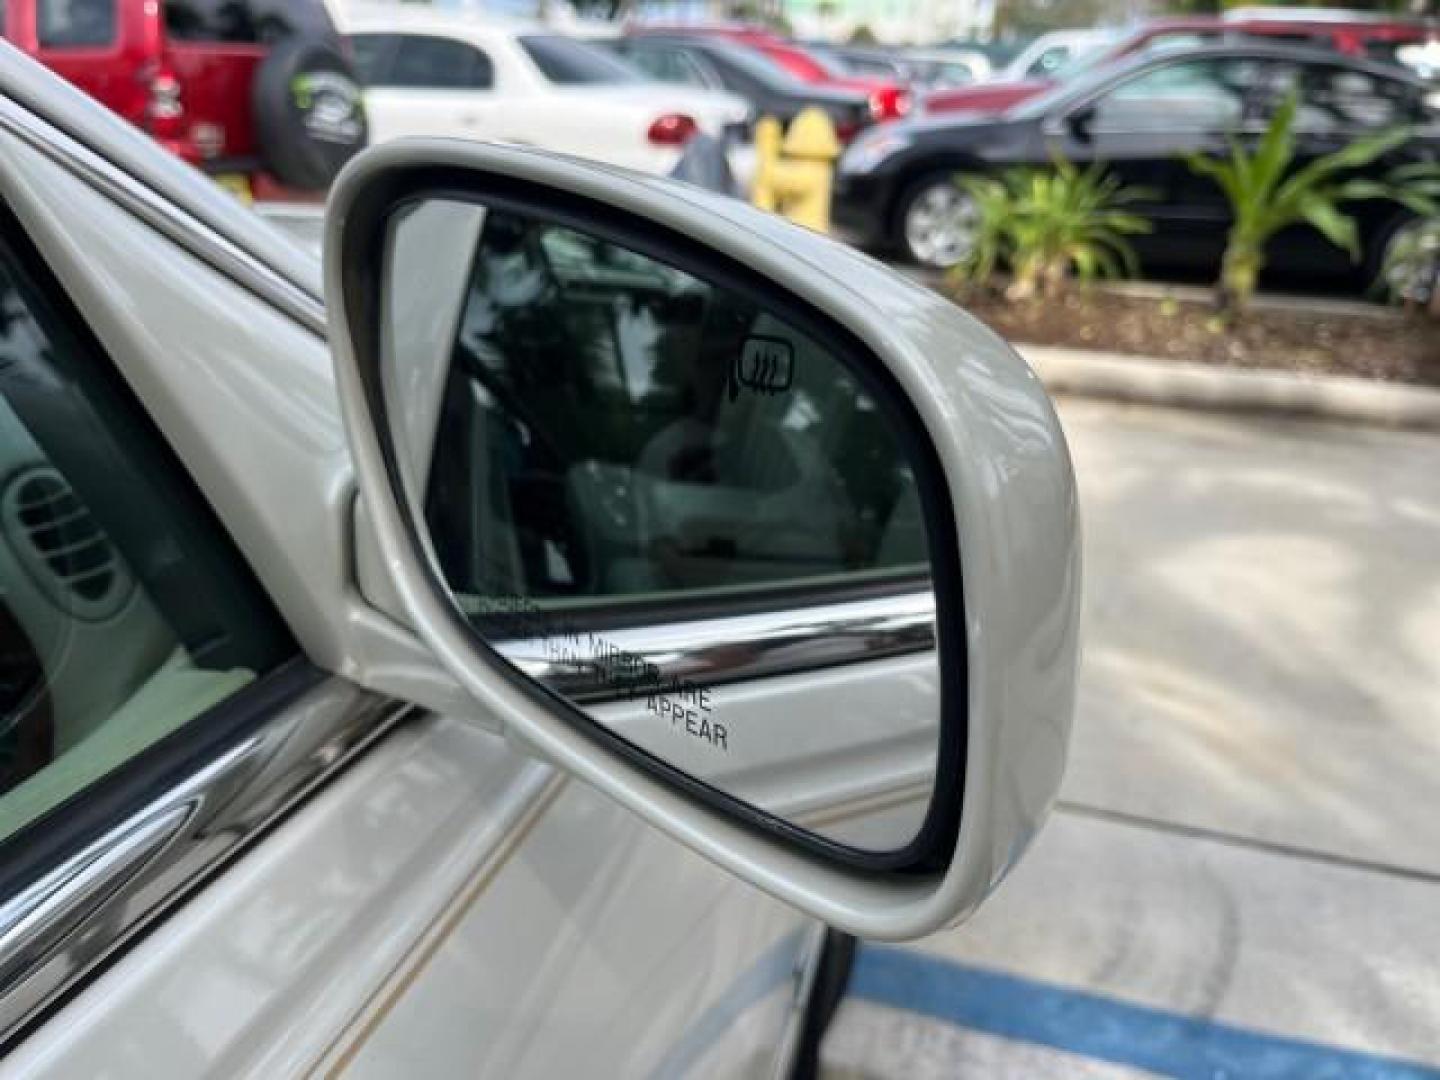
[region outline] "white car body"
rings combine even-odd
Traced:
[[[395,4],[391,7],[356,9],[343,16],[342,31],[348,35],[390,35],[447,39],[480,51],[489,62],[494,81],[487,89],[370,85],[365,92],[372,144],[410,136],[459,137],[534,146],[657,175],[667,175],[680,160],[684,146],[658,144],[648,137],[653,123],[663,116],[690,116],[700,131],[723,141],[737,137],[747,129],[751,111],[745,100],[724,92],[654,82],[562,84],[550,81],[521,43],[523,36],[556,37],[555,28]],[[600,47],[577,41],[577,46],[591,50]]]
[[[63,476],[74,454],[109,498],[125,493],[132,445],[152,447],[147,482],[162,476],[181,494],[160,509],[215,545],[182,582],[228,581],[271,613],[283,657],[252,670],[137,661],[121,646],[131,636],[92,620],[78,673],[58,662],[45,678],[104,694],[99,721],[153,719],[190,687],[206,700],[164,733],[138,737],[89,781],[50,763],[85,758],[86,741],[63,747],[31,777],[68,792],[38,816],[5,804],[14,844],[0,844],[0,1076],[192,1077],[197,1076],[783,1076],[792,1060],[826,922],[876,936],[911,937],[964,917],[1000,880],[1044,821],[1063,770],[1073,696],[1079,587],[1075,492],[1059,424],[1035,378],[1000,339],[929,292],[834,244],[727,198],[554,156],[442,141],[425,152],[474,172],[477,155],[535,183],[579,184],[764,271],[775,286],[847,315],[902,376],[942,451],[962,534],[953,553],[967,584],[966,616],[937,631],[935,590],[920,582],[881,598],[858,580],[828,602],[632,625],[683,658],[691,641],[760,642],[790,624],[775,668],[731,667],[727,691],[800,776],[819,759],[804,731],[918,695],[931,704],[937,654],[969,662],[964,769],[938,778],[966,800],[944,871],[892,880],[819,861],[726,820],[679,790],[613,767],[553,724],[468,690],[480,669],[449,670],[404,601],[381,502],[360,500],[367,444],[351,441],[341,312],[325,309],[318,263],[143,134],[7,46],[0,46],[0,265],[6,285],[5,448]],[[847,791],[811,808],[861,835],[928,791],[886,787],[884,748],[846,764]],[[103,380],[107,412],[52,410],[45,447],[13,437],[22,401],[62,404]],[[163,611],[208,614],[204,590],[173,589]],[[151,574],[187,566],[184,546],[160,550]],[[381,169],[415,151],[397,144],[369,156]],[[927,635],[905,652],[881,648],[916,630]],[[24,538],[0,520],[0,551]]]

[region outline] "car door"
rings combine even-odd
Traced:
[[[815,925],[475,723],[404,707],[324,669],[362,676],[388,625],[368,646],[342,640],[370,621],[344,551],[353,505],[322,329],[278,275],[240,275],[194,212],[234,213],[222,196],[198,185],[184,214],[132,179],[98,193],[68,138],[52,130],[48,155],[2,134],[0,283],[7,488],[0,490],[0,564],[9,612],[2,622],[6,703],[3,869],[5,982],[0,997],[6,1074],[192,1076],[204,1073],[390,1075],[407,1068],[438,1075],[737,1075],[771,1071],[783,1060],[801,976],[814,956]],[[814,656],[791,671],[801,681],[820,663]]]
[[[1165,265],[1217,266],[1229,220],[1228,204],[1213,183],[1192,175],[1181,155],[1194,152],[1224,152],[1226,133],[1238,131],[1246,119],[1247,92],[1257,77],[1258,62],[1244,58],[1205,57],[1192,59],[1178,58],[1152,66],[1107,86],[1079,102],[1068,104],[1045,125],[1052,146],[1074,162],[1103,161],[1123,182],[1146,190],[1150,196],[1140,207],[1154,225],[1153,233],[1132,238],[1140,257]]]
[[[498,118],[493,65],[489,56],[470,42],[435,35],[412,33],[377,35],[361,33],[353,36],[359,71],[366,84],[366,104],[374,143],[407,136],[431,136],[469,138],[493,137]]]
[[[1415,123],[1417,93],[1413,84],[1383,77],[1375,73],[1338,64],[1310,63],[1275,65],[1280,71],[1265,105],[1267,122],[1285,93],[1294,92],[1299,99],[1295,122],[1295,156],[1291,171],[1299,170],[1365,136]],[[1274,237],[1268,250],[1272,268],[1280,273],[1332,277],[1356,272],[1361,268],[1349,255],[1306,224],[1285,229]],[[1380,233],[1404,213],[1386,200],[1350,204],[1344,208],[1360,225],[1363,258],[1369,255]],[[1368,170],[1377,177],[1405,159],[1396,152]]]

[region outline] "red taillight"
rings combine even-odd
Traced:
[[[660,116],[651,124],[647,134],[648,142],[658,146],[682,146],[698,133],[699,128],[697,122],[691,117],[684,114],[673,113]]]
[[[911,103],[910,95],[899,87],[887,86],[872,92],[867,100],[871,118],[876,121],[883,121],[901,118],[910,111]]]
[[[161,69],[149,78],[146,112],[150,134],[161,139],[177,139],[183,136],[184,114],[180,80],[168,71]]]

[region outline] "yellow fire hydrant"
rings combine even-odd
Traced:
[[[770,116],[757,121],[754,138],[756,164],[752,203],[759,208],[778,212],[793,222],[821,232],[829,229],[834,163],[841,153],[841,147],[830,118],[819,108],[811,106],[803,110],[794,118],[782,139],[780,122]]]

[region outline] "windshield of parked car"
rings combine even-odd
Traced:
[[[1118,86],[1132,76],[1127,73],[1145,67],[1145,57],[1135,57],[1120,61],[1119,65],[1106,64],[1091,68],[1083,68],[1049,89],[1022,102],[1009,111],[1009,115],[1019,118],[1035,118],[1046,114],[1072,100],[1080,100],[1111,84]]]
[[[584,42],[557,35],[526,35],[517,39],[522,48],[549,81],[561,85],[632,83],[646,81],[645,76],[625,61],[607,51]]]
[[[792,88],[805,85],[779,64],[755,49],[741,45],[719,41],[708,43],[708,47],[725,62],[738,69],[743,74],[768,86],[778,88]]]

